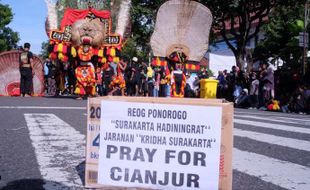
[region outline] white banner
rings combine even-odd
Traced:
[[[219,163],[221,138],[222,114],[222,108],[210,106],[199,106],[164,104],[136,103],[102,100],[101,105],[100,146],[99,151],[99,165],[98,184],[127,187],[135,187],[159,189],[199,189],[218,190],[219,176]]]
[[[210,53],[209,54],[209,66],[210,70],[214,73],[215,76],[218,76],[218,71],[222,71],[227,70],[228,72],[231,71],[232,66],[235,66],[236,64],[236,60],[234,56],[229,56],[221,55]]]

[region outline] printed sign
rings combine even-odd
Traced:
[[[210,106],[179,105],[175,104],[153,104],[145,103],[101,100],[101,112],[99,158],[98,183],[107,186],[134,187],[160,189],[199,189],[218,190],[219,180],[222,116],[222,107]]]
[[[66,26],[64,30],[65,31],[52,30],[50,35],[50,39],[55,41],[62,42],[60,41],[69,42],[67,43],[71,42],[71,41],[72,33],[71,35],[72,26]]]
[[[50,35],[50,39],[54,41],[61,42],[63,41],[64,42],[70,43],[72,39],[72,26],[69,25],[65,27],[64,31],[54,30],[51,31]],[[122,40],[120,35],[116,34],[110,34],[110,32],[108,32],[104,40],[104,45],[107,46],[118,46],[121,44]],[[105,20],[107,20],[106,18]]]
[[[106,46],[118,46],[120,45],[122,41],[121,40],[121,36],[117,34],[113,35],[110,35],[105,38],[105,42],[104,42]]]

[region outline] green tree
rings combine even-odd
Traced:
[[[13,15],[11,9],[8,5],[3,5],[5,4],[0,3],[0,52],[7,51],[12,49],[17,46],[17,42],[19,41],[19,37],[18,33],[13,31],[11,28],[7,27],[8,24],[12,21],[13,17]]]
[[[300,51],[298,36],[300,31],[301,33],[304,29],[303,15],[304,13],[304,2],[297,2],[293,5],[289,6],[280,6],[275,9],[270,15],[269,19],[269,23],[264,26],[263,28],[265,32],[265,39],[259,43],[254,52],[254,56],[258,59],[266,59],[270,57],[276,59],[280,58],[287,63],[292,64],[296,66],[300,57],[301,57],[302,51]]]
[[[135,48],[137,55],[135,55],[146,61],[149,53],[151,49],[150,46],[150,38],[153,32],[155,24],[156,15],[157,11],[161,5],[166,1],[164,0],[132,0],[131,16],[132,28],[132,35],[131,40],[135,41],[135,46],[132,46],[132,48]]]
[[[137,56],[137,51],[136,46],[137,46],[134,38],[129,38],[125,43],[122,50],[122,54],[126,57],[129,58],[133,58],[131,57]]]
[[[218,31],[220,35],[234,54],[236,58],[237,65],[242,69],[244,69],[247,52],[246,48],[251,39],[256,38],[258,33],[262,30],[262,26],[267,22],[270,11],[278,6],[286,5],[287,6],[295,5],[296,1],[286,0],[228,0],[224,1],[220,0],[201,0],[200,2],[204,4],[209,7],[214,17],[213,26],[213,31]],[[236,40],[233,42],[230,40],[232,39]]]
[[[40,57],[43,58],[47,58],[49,54],[48,51],[49,41],[46,41],[41,43],[41,48]]]

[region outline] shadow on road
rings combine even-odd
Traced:
[[[63,96],[60,95],[56,96],[51,96],[45,95],[47,96],[41,96],[44,98],[59,99],[75,99],[79,96],[73,95],[65,96],[61,95]]]
[[[1,188],[1,190],[43,190],[43,186],[44,182],[42,179],[21,179],[23,180],[18,180],[10,182],[4,187]]]
[[[4,187],[3,186],[0,190],[54,190],[62,189],[67,190],[73,189],[72,188],[56,182],[46,181],[45,181],[41,179],[20,179],[22,180],[18,180],[10,182]]]
[[[4,187],[0,188],[0,190],[61,190],[81,190],[85,188],[79,187],[69,187],[63,184],[57,182],[51,181],[46,181],[42,179],[20,179],[22,180],[18,180],[10,182]],[[75,167],[81,180],[83,184],[84,187],[85,183],[85,160]]]

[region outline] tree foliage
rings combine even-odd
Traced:
[[[217,31],[223,39],[234,54],[236,58],[237,64],[241,69],[244,69],[247,52],[247,45],[250,41],[250,40],[254,39],[261,30],[263,25],[268,22],[268,16],[273,9],[279,6],[290,6],[296,3],[296,1],[286,0],[228,0],[224,1],[216,0],[201,0],[200,2],[204,4],[209,7],[214,17],[213,27],[213,31]],[[230,39],[235,39],[235,43],[234,45]]]
[[[13,17],[13,15],[11,9],[8,5],[4,5],[0,3],[0,46],[0,52],[7,51],[12,49],[17,46],[17,42],[19,41],[19,37],[18,33],[13,31],[11,28],[7,27],[8,24],[12,21]]]
[[[47,40],[48,41],[43,41],[41,44],[41,48],[40,57],[43,58],[48,58],[49,53],[48,52],[49,41]]]
[[[130,39],[126,39],[128,40],[126,41],[122,50],[122,54],[123,54],[125,58],[126,56],[128,60],[129,59],[135,56],[137,56],[137,50],[136,48],[137,46],[134,38],[128,38]]]
[[[303,15],[304,13],[304,2],[296,1],[295,5],[287,6],[279,6],[270,14],[269,19],[269,23],[264,26],[263,28],[265,32],[265,39],[259,43],[254,52],[254,56],[261,59],[265,59],[271,57],[275,59],[280,58],[286,62],[296,63],[301,55],[300,47],[298,45],[298,36],[300,31],[301,33],[304,29]]]
[[[150,38],[153,32],[155,23],[157,10],[158,10],[161,5],[166,1],[164,0],[132,0],[131,16],[132,28],[132,35],[131,40],[134,40],[135,44],[135,48],[140,58],[145,59],[146,59],[146,57],[150,51]]]
[[[285,1],[277,0],[224,0],[226,1],[218,0],[199,0],[197,1],[207,6],[211,10],[214,20],[212,30],[214,32],[223,39],[234,54],[239,67],[244,68],[245,60],[247,53],[247,44],[260,32],[262,27],[268,19],[268,15],[272,9],[279,5],[290,3],[289,0],[283,0]],[[142,51],[148,50],[150,37],[154,28],[156,13],[158,9],[165,1],[163,0],[157,0],[153,1],[149,0],[137,1],[139,0],[132,0],[132,14],[133,27],[132,30],[133,34],[137,40],[137,45],[142,47]],[[231,39],[234,39],[235,45]],[[214,34],[209,35],[214,37]]]
[[[0,3],[0,28],[2,28],[9,24],[13,18],[13,15],[11,9],[7,6],[9,5],[4,5]]]

